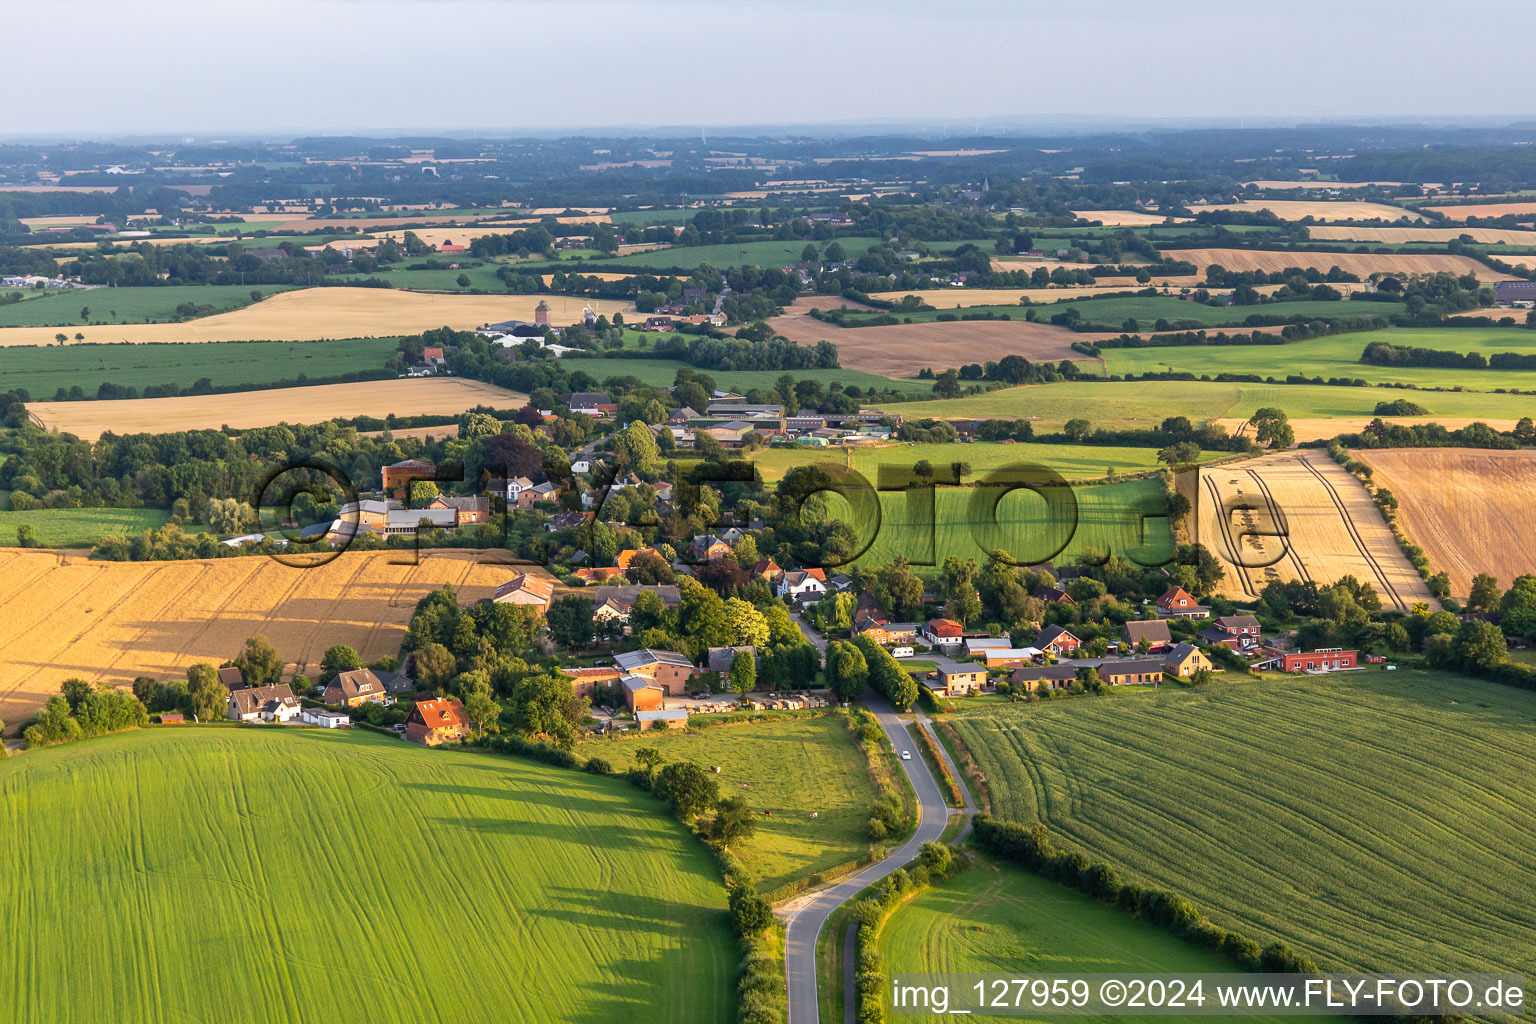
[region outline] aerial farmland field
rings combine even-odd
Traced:
[[[1444,272],[1460,275],[1471,274],[1486,282],[1512,279],[1510,275],[1497,271],[1469,257],[1443,254],[1394,253],[1342,253],[1306,251],[1204,248],[1164,250],[1164,257],[1193,263],[1202,273],[1209,265],[1219,265],[1232,272],[1263,270],[1272,273],[1290,268],[1315,269],[1325,273],[1334,266],[1365,279],[1372,274],[1430,274]]]
[[[187,390],[205,376],[216,387],[261,384],[304,377],[317,378],[381,369],[398,349],[394,338],[358,338],[333,341],[118,345],[82,344],[0,347],[0,374],[8,387],[23,387],[36,399],[51,398],[59,388],[81,387],[87,396],[94,396],[102,383],[136,387],[173,383]]]
[[[425,377],[284,388],[226,394],[188,395],[166,398],[28,403],[28,410],[42,426],[93,441],[109,430],[118,434],[264,426],[281,422],[310,423],[361,416],[382,418],[406,408],[416,415],[456,415],[480,405],[509,410],[525,405],[528,396],[476,381],[449,377]]]
[[[66,332],[71,337],[84,325],[106,323],[121,324],[167,322],[176,316],[176,307],[184,303],[212,307],[211,313],[220,313],[252,305],[252,292],[267,296],[289,290],[287,286],[205,286],[184,286],[100,288],[71,290],[0,307],[0,327],[53,326],[74,328]],[[82,309],[90,310],[88,319],[80,316]]]
[[[242,1022],[423,1020],[560,1022],[633,1019],[643,1015],[702,1024],[729,1018],[736,956],[718,872],[707,851],[651,797],[622,782],[475,752],[431,750],[363,732],[171,726],[107,737],[0,762],[0,812],[8,839],[0,853],[0,921],[6,926],[9,970],[0,975],[0,1016],[42,1023],[114,1018],[127,1005],[146,1007],[159,1019]],[[91,961],[91,984],[69,983],[76,957]],[[475,985],[449,984],[442,972],[474,974]]]
[[[1520,909],[1535,864],[1524,823],[1536,807],[1536,694],[1444,672],[1369,670],[1320,678],[1280,677],[1021,705],[992,705],[961,713],[953,726],[986,775],[996,816],[1026,823],[1044,821],[1062,845],[1111,862],[1125,877],[1184,893],[1218,923],[1264,943],[1278,938],[1314,957],[1327,970],[1405,970],[1433,962],[1445,969],[1524,969],[1536,937],[1536,918]]]
[[[975,442],[967,444],[902,444],[847,448],[767,448],[751,454],[751,461],[768,483],[776,482],[795,466],[814,464],[830,468],[851,466],[875,485],[881,465],[910,470],[920,461],[928,461],[940,476],[948,474],[950,465],[958,460],[970,466],[965,478],[970,482],[993,470],[1024,464],[1038,465],[1056,471],[1069,480],[1097,479],[1110,473],[1143,472],[1159,469],[1156,448],[1145,447],[1001,442]],[[1207,459],[1228,453],[1203,452],[1202,458]]]
[[[1398,520],[1411,541],[1424,549],[1433,571],[1449,574],[1453,596],[1465,601],[1475,574],[1490,573],[1506,588],[1517,575],[1536,572],[1536,537],[1532,536],[1531,518],[1520,511],[1536,505],[1536,462],[1530,449],[1506,450],[1433,448],[1425,449],[1369,449],[1354,454],[1373,469],[1372,482],[1391,491],[1399,502]]]
[[[83,333],[85,341],[97,343],[286,340],[398,336],[446,326],[471,330],[487,323],[513,319],[532,320],[539,295],[442,295],[363,287],[325,287],[286,291],[256,304],[229,312],[174,324],[142,324],[78,327],[68,334]],[[52,344],[57,330],[44,327],[0,327],[0,346]],[[615,304],[614,310],[628,310],[629,306]],[[572,319],[581,318],[579,304]]]
[[[1321,587],[1349,574],[1374,588],[1384,607],[1406,612],[1416,603],[1431,600],[1427,587],[1400,548],[1362,484],[1321,451],[1313,450],[1269,454],[1260,458],[1201,470],[1195,520],[1198,540],[1214,553],[1226,572],[1218,591],[1237,600],[1253,600],[1270,580],[1315,580]]]
[[[1001,497],[996,489],[942,487],[931,492],[919,490],[878,494],[879,514],[865,497],[853,504],[839,495],[827,499],[834,515],[852,526],[864,547],[854,564],[878,567],[902,556],[911,561],[915,572],[932,575],[949,555],[984,561],[992,551],[1002,549],[1022,565],[1053,559],[1068,560],[1087,550],[1135,558],[1152,566],[1172,559],[1173,547],[1160,486],[1154,479],[1071,487],[1076,509],[1058,494],[1059,506],[1047,506],[1047,499],[1032,491],[1014,490]]]
[[[734,850],[757,875],[759,887],[766,892],[816,872],[844,865],[868,853],[867,831],[870,807],[879,796],[865,758],[843,718],[830,714],[812,718],[781,718],[740,725],[716,726],[686,733],[664,733],[590,741],[578,747],[581,755],[606,759],[620,772],[633,766],[636,749],[653,747],[669,760],[685,760],[722,769],[718,779],[723,794],[744,796],[760,814],[758,833]]]
[[[349,552],[318,568],[298,569],[258,555],[205,561],[110,563],[51,551],[28,551],[0,548],[0,570],[11,585],[0,599],[0,652],[8,669],[0,684],[0,718],[13,730],[70,676],[122,685],[143,674],[167,681],[197,660],[219,664],[236,655],[247,636],[266,634],[293,670],[315,677],[324,650],[339,642],[356,648],[366,661],[397,653],[415,602],[444,583],[456,586],[462,601],[479,600],[518,570],[479,562],[482,553],[470,551],[425,551],[415,565],[412,550]]]
[[[1291,375],[1325,378],[1362,379],[1373,384],[1400,383],[1430,388],[1460,388],[1483,391],[1536,388],[1536,372],[1521,370],[1471,369],[1424,366],[1387,366],[1359,361],[1367,345],[1373,342],[1459,352],[1482,352],[1485,356],[1501,352],[1531,353],[1536,350],[1536,332],[1510,327],[1446,329],[1428,328],[1392,328],[1376,331],[1340,334],[1272,345],[1149,347],[1103,350],[1103,358],[1109,374],[1179,371],[1211,376],[1220,373],[1253,374],[1282,380]],[[1439,395],[1425,396],[1423,404],[1435,408]],[[1387,397],[1375,391],[1377,401],[1405,396],[1398,394]]]

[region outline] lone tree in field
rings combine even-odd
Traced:
[[[214,721],[224,716],[228,703],[228,691],[218,680],[214,666],[207,663],[195,663],[187,669],[188,696],[195,716],[201,722]]]
[[[1294,429],[1289,425],[1287,415],[1284,410],[1274,407],[1264,407],[1257,410],[1249,419],[1249,424],[1255,428],[1255,441],[1260,444],[1269,444],[1271,448],[1278,450],[1290,447],[1295,441]]]
[[[26,548],[38,547],[38,542],[35,536],[33,527],[29,524],[22,524],[17,527],[17,542],[19,547]]]
[[[723,849],[728,849],[735,843],[749,839],[755,834],[757,825],[755,817],[745,798],[738,794],[719,800],[714,815],[706,830],[707,837],[718,844]]]

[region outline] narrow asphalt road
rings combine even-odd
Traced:
[[[882,860],[863,869],[828,888],[786,914],[786,966],[789,1011],[788,1024],[819,1024],[816,967],[816,946],[819,935],[833,911],[864,888],[884,878],[916,857],[923,842],[938,839],[946,825],[949,812],[941,788],[921,755],[916,740],[888,702],[872,693],[867,693],[864,702],[882,726],[918,799],[918,828],[908,840]],[[824,651],[826,642],[795,615],[795,621],[810,642]],[[900,758],[902,751],[912,752],[909,761]]]

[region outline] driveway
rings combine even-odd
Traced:
[[[914,835],[884,859],[861,870],[826,889],[786,913],[786,970],[788,986],[789,1024],[817,1024],[819,1019],[815,951],[818,937],[833,911],[865,888],[915,859],[923,842],[939,839],[946,825],[949,813],[941,788],[918,750],[917,741],[889,703],[871,692],[865,695],[864,702],[880,723],[897,754],[898,762],[912,785],[918,801],[918,822]],[[912,751],[911,760],[900,760],[901,751]]]

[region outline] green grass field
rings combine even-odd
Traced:
[[[737,955],[718,869],[700,843],[668,817],[659,802],[622,782],[471,752],[432,751],[372,734],[279,729],[163,727],[0,760],[0,869],[8,969],[0,975],[0,1017],[16,1021],[176,1020],[220,1022],[531,1021],[597,1024],[633,1018],[713,1023],[731,1018]]]
[[[37,400],[50,399],[58,389],[79,386],[92,397],[100,385],[107,382],[140,388],[169,382],[188,388],[205,376],[216,386],[252,385],[294,379],[301,375],[317,378],[382,368],[397,348],[393,337],[304,342],[239,342],[168,344],[84,344],[0,347],[0,377],[6,388],[23,387]]]
[[[0,490],[0,546],[11,546],[17,543],[17,528],[23,524],[32,525],[39,546],[61,548],[88,548],[102,537],[115,534],[130,535],[165,525],[169,518],[169,510],[157,508],[123,509],[109,508],[57,509],[39,509],[22,512],[11,511],[9,504],[10,492]],[[207,527],[194,523],[186,523],[183,528],[188,533],[204,532]]]
[[[1070,488],[1076,500],[1075,523],[1069,507],[1052,510],[1038,494],[1023,489],[1010,492],[998,501],[996,489],[940,487],[933,491],[880,492],[878,519],[864,498],[855,506],[838,494],[826,498],[830,512],[853,527],[865,548],[854,561],[860,566],[879,566],[901,556],[910,560],[916,573],[932,575],[949,555],[982,561],[993,551],[1001,548],[1019,562],[1029,564],[1050,559],[1070,559],[1088,549],[1139,558],[1145,564],[1158,564],[1172,556],[1172,542],[1160,488],[1156,480],[1138,480]]]
[[[1249,316],[1313,317],[1321,319],[1364,316],[1374,313],[1383,317],[1403,311],[1403,304],[1334,302],[1310,300],[1250,306],[1214,307],[1169,296],[1092,298],[1035,307],[1037,319],[1048,322],[1050,317],[1069,309],[1077,310],[1085,321],[1120,331],[1128,318],[1136,318],[1140,332],[1150,332],[1159,318],[1167,319],[1171,330],[1242,327]],[[1005,314],[1012,319],[1024,319],[1027,307],[986,305],[960,308],[959,313],[991,313],[998,316]],[[940,316],[956,313],[957,309],[943,308],[922,312],[895,314],[904,321],[932,322]],[[863,320],[851,317],[845,323],[857,327]]]
[[[866,832],[870,806],[879,797],[866,760],[843,721],[835,716],[788,718],[741,725],[718,726],[687,733],[645,733],[587,742],[579,749],[583,755],[602,757],[621,771],[633,766],[635,750],[645,746],[659,749],[668,760],[690,760],[704,766],[722,766],[719,781],[722,795],[744,795],[759,814],[758,833],[735,851],[758,876],[760,887],[766,892],[810,874],[851,861],[868,851]]]
[[[101,288],[68,291],[9,305],[0,305],[0,327],[23,326],[82,326],[88,323],[137,323],[168,322],[174,317],[176,306],[186,302],[213,307],[210,313],[218,313],[250,305],[253,290],[268,295],[290,289],[283,285],[239,286],[230,285]],[[89,308],[89,321],[80,317],[82,308]]]
[[[1108,860],[1130,878],[1184,892],[1215,921],[1263,943],[1278,938],[1312,954],[1325,969],[1528,969],[1536,937],[1530,882],[1536,863],[1529,828],[1536,801],[1536,694],[1443,672],[1369,670],[1323,678],[1219,682],[1198,690],[1178,688],[961,712],[953,724],[988,778],[995,815],[1025,822],[1044,820],[1062,844]]]
[[[975,442],[967,444],[899,444],[857,448],[773,448],[760,450],[750,457],[768,483],[778,482],[792,467],[809,464],[838,467],[850,465],[878,486],[879,466],[886,465],[909,469],[924,459],[934,467],[936,474],[947,474],[952,461],[968,462],[973,469],[967,480],[992,470],[1024,463],[1038,464],[1055,470],[1068,480],[1095,479],[1104,476],[1110,468],[1118,472],[1139,472],[1158,468],[1156,448],[1029,443]],[[1206,452],[1204,458],[1213,458],[1225,453]]]
[[[1153,926],[1015,866],[978,856],[964,872],[913,897],[888,919],[880,934],[880,950],[886,974],[944,973],[1000,975],[1010,977],[1088,973],[1228,973],[1232,964]],[[900,1019],[935,1023],[953,1017],[918,1015]],[[1080,1017],[1101,1023],[1125,1017]],[[1159,1020],[1209,1019],[1171,1015]]]
[[[913,379],[892,379],[860,371],[839,368],[789,371],[755,370],[700,370],[696,371],[714,378],[717,386],[742,392],[755,388],[770,389],[787,371],[796,380],[816,380],[825,386],[837,381],[847,387],[878,388],[916,395],[931,395],[933,382]],[[634,376],[647,385],[659,387],[672,387],[678,367],[688,365],[679,360],[657,359],[607,359],[587,357],[571,357],[561,360],[560,367],[568,372],[582,370],[601,380],[617,376]]]
[[[506,284],[495,274],[500,265],[488,262],[475,266],[463,266],[459,269],[426,269],[422,270],[394,269],[369,275],[361,275],[359,279],[374,277],[389,282],[392,287],[405,290],[460,292],[477,289],[500,293],[506,292]],[[456,280],[461,274],[468,277],[471,283],[468,289],[460,287]],[[454,260],[452,256],[433,257],[446,263]],[[405,263],[416,262],[409,258]]]
[[[1516,418],[1536,414],[1536,396],[1480,392],[1431,392],[1373,387],[1334,387],[1318,385],[1271,385],[1197,381],[1072,382],[1004,389],[957,399],[902,403],[892,409],[907,418],[971,418],[1008,417],[1030,418],[1038,431],[1058,430],[1067,419],[1081,417],[1107,429],[1147,429],[1169,416],[1182,415],[1197,423],[1212,418],[1248,416],[1262,406],[1279,406],[1294,418],[1372,416],[1377,402],[1406,398],[1444,417]]]
[[[1220,373],[1255,374],[1283,379],[1288,375],[1357,378],[1374,383],[1405,383],[1428,387],[1458,387],[1488,391],[1500,388],[1536,389],[1536,371],[1450,369],[1434,367],[1388,367],[1358,361],[1368,342],[1383,341],[1398,345],[1463,352],[1478,351],[1486,355],[1499,352],[1536,353],[1536,332],[1518,328],[1394,328],[1375,332],[1345,334],[1288,343],[1282,346],[1208,346],[1103,350],[1108,374],[1128,374],[1174,370],[1213,376]]]

